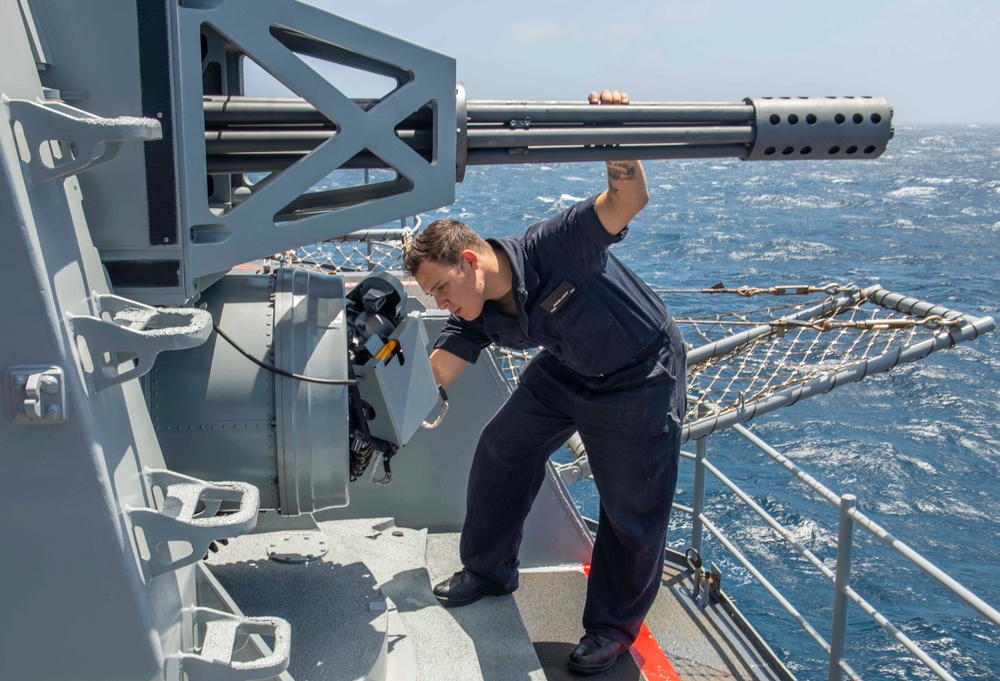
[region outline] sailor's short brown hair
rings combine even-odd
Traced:
[[[426,260],[445,266],[457,266],[461,263],[462,251],[471,250],[481,253],[488,252],[490,248],[488,243],[466,224],[452,219],[442,219],[434,222],[417,234],[405,251],[403,260],[404,270],[413,276]]]

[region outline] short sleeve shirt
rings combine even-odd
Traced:
[[[613,236],[601,224],[594,206],[595,197],[590,197],[553,217],[532,225],[523,234],[487,241],[509,256],[517,318],[504,315],[490,300],[485,303],[481,316],[470,322],[451,315],[434,345],[470,362],[476,362],[482,349],[493,343],[518,350],[543,346],[573,371],[584,376],[598,376],[619,370],[658,336],[670,317],[661,300],[634,272],[619,261],[607,248],[625,238],[628,228]]]

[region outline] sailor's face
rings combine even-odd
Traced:
[[[422,264],[415,275],[416,282],[426,294],[433,297],[438,307],[468,321],[474,320],[481,315],[484,303],[483,294],[484,287],[479,274],[478,260],[471,251],[465,251],[459,265],[453,266],[427,261]]]

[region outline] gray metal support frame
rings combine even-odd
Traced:
[[[176,574],[151,582],[144,581],[123,506],[151,506],[152,499],[140,476],[142,465],[163,466],[136,384],[120,386],[89,397],[64,313],[89,313],[90,291],[109,292],[83,217],[80,190],[75,178],[32,186],[16,145],[7,107],[0,109],[0,231],[4,233],[5,278],[17,285],[17,294],[0,297],[0,315],[17,323],[17,333],[0,333],[0,366],[43,365],[62,369],[67,421],[50,425],[21,425],[5,416],[0,419],[0,514],[9,521],[0,524],[0,542],[9,552],[2,567],[6,593],[0,615],[0,676],[13,679],[54,681],[79,678],[81,667],[105,678],[176,676],[176,664],[167,661],[158,636],[150,636],[150,628],[159,629],[178,647],[184,637],[180,611],[186,588]],[[11,99],[34,100],[42,96],[35,61],[16,2],[0,2],[0,45],[4,46],[4,68],[0,78],[0,92]]]
[[[175,3],[171,19],[174,39],[176,135],[181,238],[184,249],[184,284],[189,298],[216,279],[211,275],[250,260],[449,204],[454,201],[456,93],[455,60],[306,5],[288,0],[221,0],[211,3]],[[222,215],[210,209],[206,195],[205,132],[201,48],[201,26],[211,26],[293,91],[297,92],[337,126],[337,134],[283,172],[273,176],[244,201]],[[396,170],[403,182],[388,195],[278,225],[277,217],[287,206],[357,154],[368,150]],[[299,53],[356,66],[382,68],[396,76],[407,74],[407,80],[366,112],[300,58]],[[429,161],[413,151],[396,136],[394,128],[405,118],[429,103],[434,112],[433,130],[434,144]]]

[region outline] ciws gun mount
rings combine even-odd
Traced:
[[[454,141],[456,179],[461,181],[467,165],[712,157],[737,157],[745,160],[866,159],[880,156],[892,136],[891,111],[884,99],[868,97],[750,99],[732,104],[682,103],[639,103],[626,106],[598,106],[567,102],[525,102],[465,101],[462,86],[458,87]],[[342,442],[345,424],[350,444],[350,480],[358,479],[373,457],[386,461],[414,434],[416,426],[434,405],[431,377],[405,364],[411,350],[392,356],[410,323],[427,344],[419,316],[401,324],[405,294],[391,275],[367,279],[346,297],[347,343],[354,370],[337,374],[334,366],[319,368],[319,374],[359,376],[358,386],[339,394],[350,423],[308,418],[319,406],[303,403],[297,419],[323,429],[313,434],[314,441]],[[257,187],[249,183],[246,173],[281,174],[343,135],[338,125],[304,99],[207,96],[203,99],[206,170],[217,184],[229,183],[231,204],[217,206],[225,213],[252,199]],[[357,186],[322,188],[299,197],[275,215],[275,221],[294,226],[298,221],[385,199],[411,183],[398,169],[393,180]],[[435,158],[435,124],[439,107],[427,105],[401,120],[390,133],[428,163]],[[200,452],[183,460],[179,454],[199,452],[193,441],[206,442],[207,451],[225,450],[221,443],[197,434],[180,446],[164,445],[173,466],[206,477],[213,472],[190,467],[190,462],[212,460]],[[390,168],[381,156],[366,150],[345,160],[338,170]],[[341,467],[335,475],[328,471],[322,479],[336,481],[341,503],[346,503],[346,473]],[[230,280],[212,286],[203,297],[212,304],[235,285]],[[424,397],[417,410],[414,404],[393,404],[393,395],[401,392]],[[274,506],[290,511],[289,505],[278,500],[296,498],[286,486],[273,492]],[[413,421],[404,429],[383,429],[388,413]],[[168,375],[180,375],[189,359],[178,353],[176,364],[170,357]],[[351,100],[360,112],[376,113],[381,101]],[[312,283],[301,288],[311,296],[326,287]],[[412,357],[426,367],[427,355],[422,349]],[[316,449],[303,442],[300,449],[286,458]],[[282,290],[285,273],[269,288]],[[297,465],[295,470],[318,469],[317,459],[308,467]],[[420,391],[407,386],[419,376]],[[228,395],[223,402],[233,404],[240,396]],[[330,334],[340,332],[330,320]],[[261,461],[267,460],[266,450],[260,449]],[[274,330],[279,343],[285,335]],[[212,308],[222,315],[227,307]],[[224,279],[249,282],[245,277]],[[386,295],[396,302],[386,306]],[[379,381],[367,380],[378,372]]]
[[[222,2],[180,3],[165,15],[143,8],[142,22],[159,23],[176,47],[165,51],[152,31],[139,33],[139,49],[122,44],[116,83],[131,79],[145,84],[139,91],[90,86],[108,79],[107,62],[76,61],[71,70],[41,72],[52,95],[87,91],[87,112],[60,103],[59,114],[79,117],[137,115],[159,128],[161,136],[134,147],[128,157],[85,173],[81,180],[98,188],[86,207],[92,236],[117,293],[148,304],[183,304],[195,299],[233,266],[453,204],[456,184],[470,165],[712,157],[733,157],[749,160],[875,159],[892,137],[892,109],[879,97],[754,98],[734,103],[632,103],[628,106],[594,106],[579,102],[468,100],[451,58],[297,2]],[[336,85],[346,72],[376,81],[375,97],[354,100]],[[296,97],[248,97],[248,89],[266,90],[265,77],[272,77]],[[52,119],[36,106],[18,106],[26,124]],[[81,149],[92,147],[99,126],[87,125],[87,139],[58,138]],[[358,168],[386,168],[365,178]],[[249,76],[254,63],[268,75]],[[155,82],[170,82],[169,90],[151,86]]]
[[[290,269],[254,274],[233,267],[449,205],[468,165],[714,157],[766,160],[871,159],[881,155],[892,136],[892,111],[881,97],[761,98],[726,104],[633,102],[628,106],[595,106],[580,102],[468,101],[453,59],[303,4],[281,0],[170,3],[169,11],[139,2],[135,27],[124,17],[116,31],[81,10],[64,17],[66,24],[115,36],[111,59],[79,59],[66,41],[49,41],[48,68],[37,71],[48,100],[12,96],[11,117],[26,138],[21,152],[36,186],[70,174],[79,177],[87,228],[115,295],[114,305],[204,307],[219,333],[186,341],[187,351],[163,353],[142,380],[167,466],[204,479],[236,478],[261,490],[261,505],[293,516],[348,504],[348,483],[407,444],[439,401],[429,368],[424,317],[390,274],[368,277],[352,291],[348,278]],[[381,95],[353,100],[328,77],[330,66],[381,79]],[[249,63],[255,63],[298,97],[248,97]],[[101,368],[87,371],[99,392],[136,374],[116,372],[118,353],[105,352]],[[129,352],[147,357],[167,344],[150,333],[154,348]],[[136,140],[116,157],[96,150]],[[52,159],[31,153],[52,140]],[[99,349],[112,344],[101,332],[90,341]],[[328,383],[305,381],[294,376],[326,378]]]

